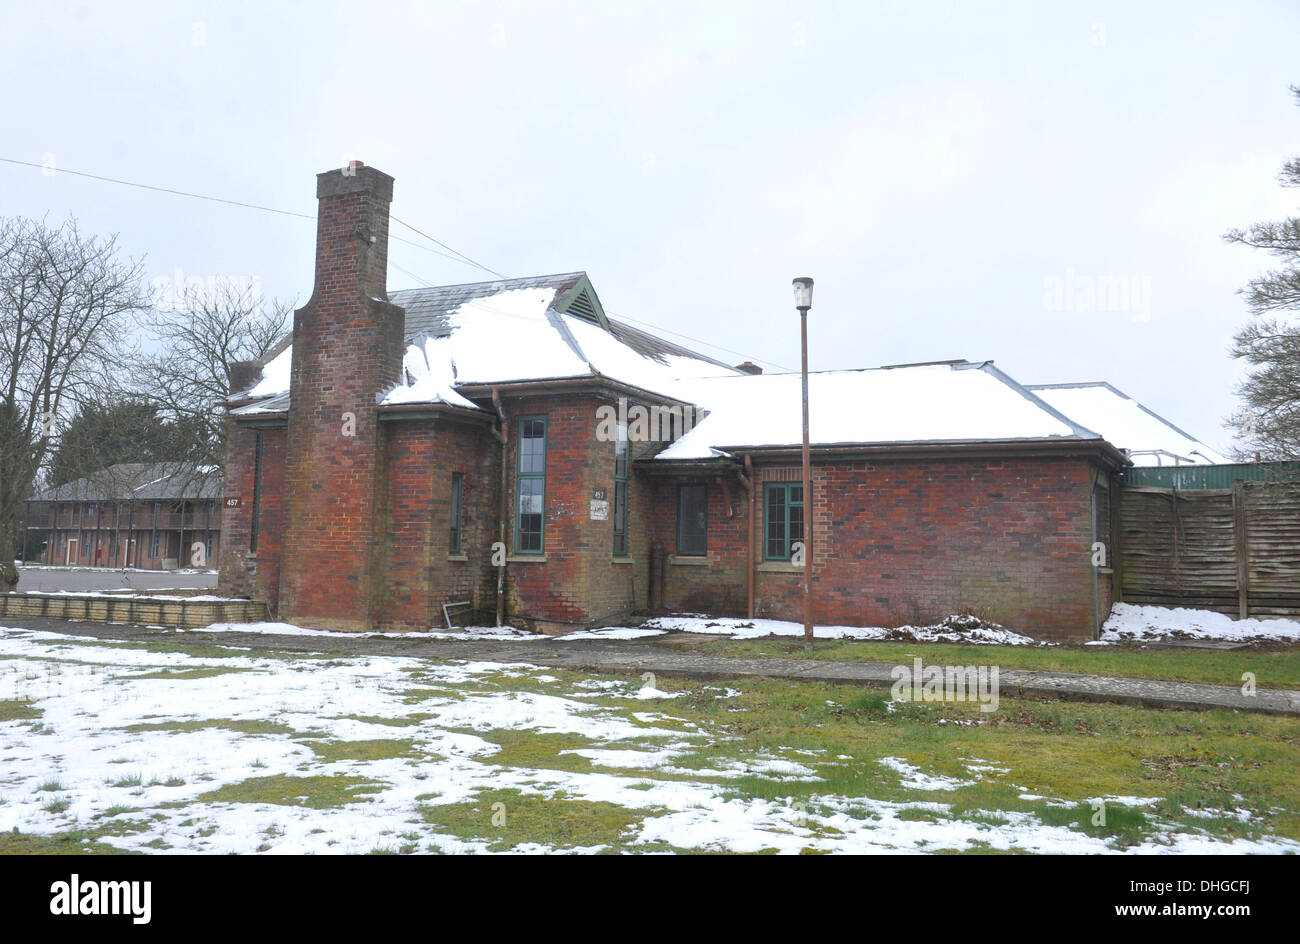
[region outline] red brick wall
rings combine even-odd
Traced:
[[[642,475],[642,483],[655,512],[651,520],[651,539],[661,543],[665,552],[664,605],[668,609],[732,616],[746,616],[747,598],[745,529],[749,519],[748,492],[734,476],[710,476],[665,480]],[[682,484],[705,484],[707,488],[708,514],[707,553],[702,564],[696,562],[700,558],[676,557],[676,539],[678,488]]]
[[[226,498],[239,497],[238,506],[224,508],[219,573],[219,589],[225,595],[250,597],[267,601],[269,615],[276,616],[278,612],[286,494],[285,465],[286,429],[280,427],[262,429],[261,492],[257,504],[260,509],[257,550],[250,551],[252,518],[255,504],[255,477],[258,429],[235,428],[228,437],[224,490]]]
[[[382,423],[387,477],[381,516],[387,536],[387,573],[377,590],[380,596],[378,623],[384,628],[412,630],[445,629],[442,604],[469,600],[474,603],[475,613],[458,610],[452,615],[462,619],[492,620],[495,610],[495,574],[491,564],[491,545],[497,538],[499,482],[499,445],[488,427],[449,420],[424,419]],[[461,550],[454,555],[449,551],[452,474],[463,474]]]
[[[598,439],[598,408],[616,402],[607,397],[570,395],[506,400],[509,421],[508,474],[509,524],[506,540],[510,551],[508,608],[513,621],[551,630],[597,622],[644,604],[648,569],[647,516],[653,513],[634,475],[629,484],[629,541],[627,558],[613,557],[615,442]],[[547,417],[547,458],[544,559],[514,553],[518,419],[526,415]],[[597,488],[605,490],[610,512],[606,520],[591,519],[591,500]]]
[[[1086,639],[1092,636],[1093,600],[1090,554],[1090,466],[1085,459],[970,459],[814,464],[815,619],[820,625],[896,625],[931,622],[954,612],[972,612],[1024,633],[1045,638]],[[736,516],[727,519],[721,484],[709,482],[708,567],[666,564],[665,607],[722,614],[743,614],[745,607],[745,529],[749,523],[747,494],[737,483],[731,491]],[[802,621],[802,574],[764,571],[762,483],[767,480],[798,480],[797,467],[757,468],[758,510],[752,527],[755,545],[755,608],[757,616]],[[675,542],[677,480],[649,485],[661,514],[652,532],[671,555]],[[1103,613],[1109,607],[1109,579],[1098,581]]]
[[[375,396],[398,380],[404,348],[402,308],[375,299],[384,298],[390,177],[362,167],[354,177],[335,172],[319,175],[316,283],[311,300],[295,314],[291,390],[285,461],[288,488],[279,605],[282,616],[336,629],[366,629],[378,618],[385,552],[377,503],[384,488],[383,451]]]

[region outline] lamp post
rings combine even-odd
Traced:
[[[801,368],[802,390],[802,478],[804,610],[804,643],[806,649],[812,649],[814,644],[812,592],[812,539],[813,504],[811,478],[809,424],[807,315],[812,303],[813,278],[801,277],[793,280],[795,306],[800,313],[802,364]]]

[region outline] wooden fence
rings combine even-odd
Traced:
[[[1189,491],[1124,485],[1113,513],[1112,534],[1116,537],[1115,598],[1123,602],[1213,609],[1234,616],[1300,616],[1300,483],[1237,482],[1229,489]]]

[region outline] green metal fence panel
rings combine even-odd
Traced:
[[[1300,482],[1300,462],[1261,462],[1251,463],[1193,466],[1134,467],[1124,470],[1121,480],[1128,485],[1191,490],[1230,489],[1235,481]]]

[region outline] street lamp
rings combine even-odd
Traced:
[[[812,649],[814,644],[812,593],[812,526],[814,505],[812,496],[809,429],[808,352],[807,315],[812,303],[813,278],[801,277],[793,280],[794,301],[801,318],[802,384],[802,481],[804,597],[804,643],[806,649]]]

